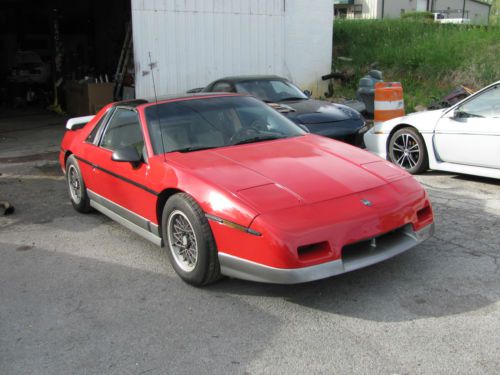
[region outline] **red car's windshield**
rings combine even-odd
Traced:
[[[150,106],[146,108],[145,112],[152,145],[155,154],[178,151],[184,152],[278,139],[303,135],[306,133],[292,122],[274,110],[255,98],[242,96],[225,96],[219,97],[197,99],[166,103]]]

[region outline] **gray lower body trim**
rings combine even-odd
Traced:
[[[162,246],[162,240],[159,233],[159,229],[157,225],[123,207],[107,199],[88,189],[87,191],[90,201],[90,205],[97,210],[119,223],[138,234],[157,245]]]
[[[321,279],[340,274],[345,272],[341,260],[337,260],[309,267],[294,269],[285,269],[270,267],[240,258],[224,253],[219,252],[219,261],[221,268],[221,272],[223,275],[240,279],[260,282],[282,284],[292,284],[301,283]]]
[[[403,228],[398,235],[390,236],[380,241],[380,244],[372,250],[368,251],[360,251],[358,256],[352,254],[348,257],[308,267],[292,269],[285,269],[270,267],[224,253],[219,251],[219,261],[221,268],[221,273],[226,276],[247,280],[259,282],[282,284],[294,284],[308,282],[330,277],[352,271],[381,262],[404,252],[410,249],[431,237],[434,233],[434,223],[416,232],[412,231],[411,224]]]

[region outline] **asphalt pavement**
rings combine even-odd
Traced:
[[[175,274],[164,251],[98,213],[82,215],[72,209],[56,158],[64,128],[64,118],[32,110],[0,115],[0,201],[8,199],[16,208],[15,214],[0,217],[0,374],[345,374],[500,374],[500,181],[434,172],[417,177],[431,195],[436,217],[436,236],[406,253],[383,263],[341,276],[306,284],[291,286],[270,285],[227,279],[205,288],[194,288],[183,283]]]

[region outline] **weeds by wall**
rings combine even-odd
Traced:
[[[403,83],[408,110],[412,110],[417,105],[428,105],[433,97],[440,97],[451,89],[462,84],[472,88],[477,89],[500,79],[500,27],[470,26],[401,20],[337,20],[334,26],[334,63],[337,68],[350,70],[355,77],[347,87],[336,87],[335,95],[353,96],[359,78],[367,72],[372,64],[376,63],[377,69],[384,71],[385,80],[399,81]],[[351,57],[354,61],[347,63],[337,60],[339,56]]]

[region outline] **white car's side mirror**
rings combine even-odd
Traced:
[[[453,116],[451,116],[455,119],[461,119],[467,117],[462,109],[462,107],[457,107],[453,112]]]

